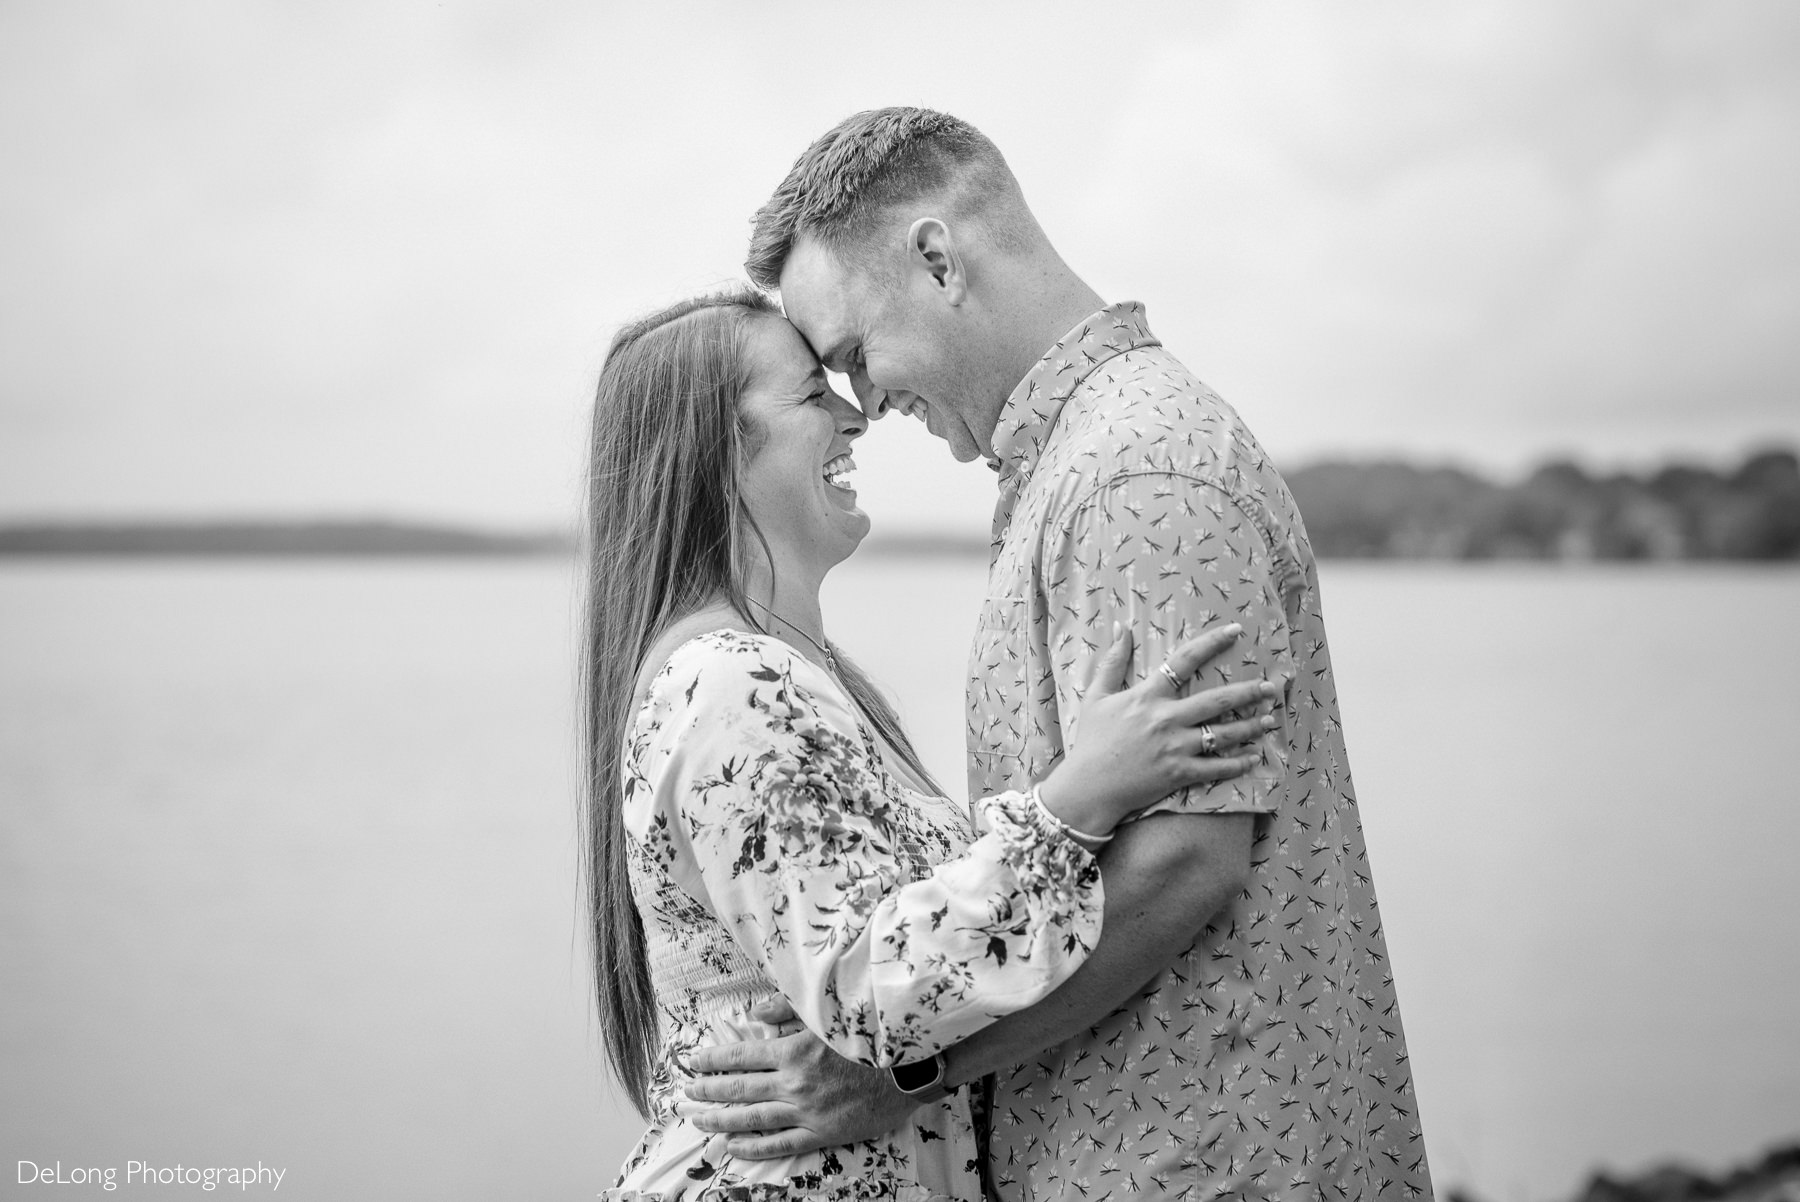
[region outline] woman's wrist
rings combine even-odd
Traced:
[[[1097,807],[1070,806],[1059,794],[1054,803],[1046,798],[1045,791],[1052,778],[1047,778],[1031,788],[1029,796],[1033,805],[1050,826],[1090,851],[1097,851],[1114,838],[1116,823],[1104,817]]]

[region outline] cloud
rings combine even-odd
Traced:
[[[0,510],[373,508],[554,521],[571,512],[584,402],[611,326],[637,312],[736,275],[747,218],[805,143],[849,110],[894,102],[929,103],[970,117],[1000,141],[1054,239],[1103,295],[1145,299],[1159,334],[1246,413],[1281,458],[1380,448],[1505,463],[1564,447],[1602,458],[1692,450],[1721,456],[1771,433],[1800,440],[1794,397],[1797,242],[1800,19],[1778,4],[1220,6],[1150,8],[1117,25],[1071,4],[1021,26],[1001,7],[926,5],[978,58],[926,54],[864,10],[546,6],[521,11],[318,3],[298,8],[16,4],[0,9],[0,370]],[[878,523],[985,527],[992,479],[890,421],[864,440],[863,492]]]
[[[1312,12],[1303,26],[1263,9],[1213,39],[1161,47],[1144,63],[1084,205],[1115,215],[1114,273],[1140,280],[1160,329],[1230,396],[1247,397],[1270,445],[1299,456],[1346,448],[1438,449],[1470,458],[1517,459],[1569,443],[1612,454],[1724,449],[1753,429],[1800,432],[1791,386],[1800,357],[1788,332],[1800,326],[1800,244],[1785,213],[1800,209],[1800,178],[1786,146],[1800,145],[1800,104],[1783,63],[1798,58],[1792,18],[1694,33],[1692,14],[1666,8],[1538,7],[1501,14],[1491,9],[1414,10],[1403,30],[1358,12]]]

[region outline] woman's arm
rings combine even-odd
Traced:
[[[802,1018],[837,1054],[884,1066],[928,1056],[966,1038],[1001,1015],[1032,1005],[1069,976],[1098,939],[1103,901],[1096,861],[1020,793],[983,801],[987,830],[965,853],[915,882],[902,849],[903,826],[847,708],[814,666],[773,640],[731,635],[696,641],[673,658],[651,701],[657,720],[634,752],[644,787],[635,789],[627,826],[679,884],[727,924],[740,947],[763,966]]]
[[[1250,815],[1157,815],[1130,825],[1101,857],[1104,872],[1115,883],[1106,896],[1106,929],[1096,950],[1065,983],[1037,1005],[1000,1019],[947,1052],[947,1082],[959,1086],[994,1071],[1019,1064],[1095,1025],[1122,1006],[1182,952],[1234,895],[1243,889],[1248,875],[1252,831]],[[903,1121],[917,1103],[894,1087],[885,1073],[836,1057],[808,1031],[777,1039],[745,1041],[697,1051],[688,1063],[699,1074],[677,1109],[701,1130],[729,1134],[729,1154],[744,1159],[777,1158],[871,1138]],[[758,1018],[775,1025],[793,1015],[776,999],[759,1009]]]
[[[1109,888],[1105,906],[1106,933],[1086,963],[1040,1004],[1009,1016],[953,1048],[948,1055],[947,1082],[955,1086],[1021,1063],[1095,1026],[1126,1003],[1187,949],[1230,900],[1242,893],[1249,878],[1253,817],[1241,814],[1157,814],[1130,825],[1100,859]]]

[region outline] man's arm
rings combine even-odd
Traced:
[[[1094,1026],[1132,998],[1194,941],[1212,918],[1243,890],[1249,877],[1253,817],[1248,814],[1158,814],[1123,827],[1101,858],[1105,895],[1103,935],[1091,955],[1069,979],[1038,1004],[998,1020],[947,1051],[948,1080],[956,1086],[1022,1062]]]
[[[1042,1002],[998,1020],[947,1052],[947,1082],[959,1086],[1002,1068],[1013,1066],[1090,1028],[1125,1004],[1199,935],[1210,919],[1244,888],[1249,875],[1252,815],[1158,815],[1124,826],[1100,858],[1106,893],[1102,937],[1084,965]],[[876,1137],[903,1122],[917,1105],[894,1087],[887,1073],[837,1057],[808,1031],[793,1035],[696,1050],[689,1063],[697,1073],[727,1073],[718,1077],[699,1076],[686,1090],[690,1099],[724,1106],[685,1104],[680,1109],[703,1131],[729,1133],[729,1154],[746,1159],[776,1158]],[[760,1010],[762,1020],[780,1023],[792,1018],[792,1010]]]

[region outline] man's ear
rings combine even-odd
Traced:
[[[909,230],[907,248],[909,266],[923,274],[931,288],[952,306],[960,305],[965,298],[967,285],[965,267],[948,226],[936,217],[924,217],[913,222]]]

